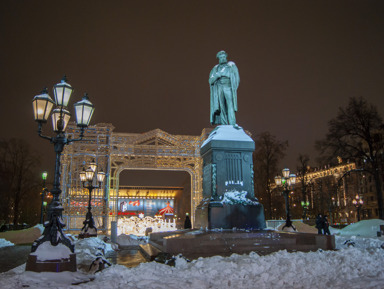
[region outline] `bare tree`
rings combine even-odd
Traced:
[[[384,218],[382,189],[380,174],[382,170],[383,152],[383,132],[384,132],[382,119],[374,105],[370,104],[362,97],[354,97],[349,100],[347,107],[343,108],[340,107],[337,116],[329,121],[328,126],[328,132],[325,139],[317,142],[316,146],[323,158],[328,160],[330,163],[335,162],[337,157],[341,157],[362,164],[364,169],[372,174],[375,181],[378,205],[379,216],[380,220]]]
[[[308,184],[307,175],[309,172],[309,160],[310,160],[308,155],[305,155],[299,154],[298,159],[298,163],[297,170],[299,179],[300,177],[301,193],[301,201],[304,202],[302,218],[305,219],[307,214],[307,208],[306,204],[307,198],[307,188]]]
[[[20,216],[22,212],[21,208],[23,202],[31,204],[29,199],[32,197],[37,200],[39,193],[37,185],[38,174],[37,174],[35,169],[39,162],[39,157],[31,151],[27,142],[20,139],[12,139],[10,140],[0,140],[0,192],[2,200],[2,208],[4,211],[0,212],[2,219],[8,222],[11,221],[11,216],[15,225],[19,223]]]
[[[255,191],[257,195],[264,196],[266,201],[263,203],[265,207],[268,214],[268,218],[272,220],[272,210],[273,206],[272,202],[272,198],[271,181],[278,172],[278,165],[280,160],[285,156],[285,152],[288,147],[288,141],[281,141],[279,140],[268,132],[263,132],[257,136],[256,147],[254,154],[254,161],[255,183]]]

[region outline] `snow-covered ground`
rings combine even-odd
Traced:
[[[11,242],[2,238],[0,240],[0,248],[2,247],[13,246],[15,245]]]
[[[336,234],[337,251],[321,251],[305,253],[301,252],[291,253],[281,251],[265,256],[260,256],[255,253],[240,255],[234,254],[229,257],[216,256],[208,258],[202,258],[189,262],[182,258],[176,258],[176,267],[160,264],[155,262],[143,263],[135,268],[129,268],[119,265],[114,265],[94,275],[79,271],[75,273],[66,272],[60,273],[41,273],[25,272],[25,264],[0,275],[1,288],[104,288],[184,288],[319,288],[367,288],[384,289],[384,249],[380,248],[384,241],[384,237],[368,237],[380,224],[384,225],[384,220],[369,220],[369,223],[351,225],[342,230],[332,230]],[[80,243],[76,243],[77,263],[86,265],[97,254],[97,250],[110,250],[111,248],[100,240],[89,239]],[[94,280],[76,285],[69,285],[73,283],[78,283],[95,278]]]

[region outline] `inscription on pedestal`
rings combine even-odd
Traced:
[[[232,184],[243,184],[243,180],[242,165],[241,153],[236,153],[230,152],[232,153],[225,153],[226,171],[227,174],[226,179],[227,184],[231,185]]]

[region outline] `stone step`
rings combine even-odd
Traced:
[[[154,257],[160,252],[175,255],[181,254],[190,259],[194,259],[200,257],[207,257],[217,255],[228,256],[234,253],[241,254],[246,254],[253,251],[261,255],[269,254],[281,250],[286,250],[290,252],[300,251],[304,252],[322,250],[335,250],[335,241],[334,236],[330,236],[307,233],[294,233],[270,231],[254,231],[250,232],[240,231],[224,230],[220,232],[212,231],[185,230],[181,232],[169,232],[166,234],[157,235],[154,233],[150,235],[148,247],[149,247],[147,255]]]
[[[141,253],[147,261],[153,261],[159,253],[163,252],[162,251],[150,244],[146,244],[144,245],[140,245],[140,249],[139,249]]]

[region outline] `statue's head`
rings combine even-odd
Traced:
[[[219,60],[219,62],[220,64],[228,62],[227,61],[227,53],[224,51],[219,51],[216,56]]]

